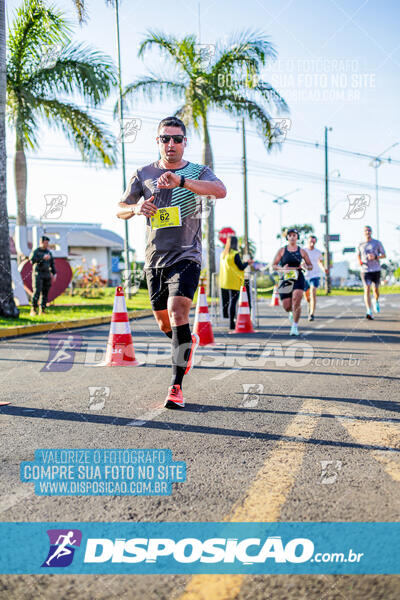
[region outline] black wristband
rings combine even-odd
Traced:
[[[182,174],[180,177],[180,182],[179,187],[182,188],[184,187],[185,182],[185,178]]]

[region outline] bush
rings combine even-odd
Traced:
[[[84,264],[83,264],[73,269],[72,292],[71,296],[75,292],[79,295],[85,298],[98,298],[103,297],[107,281],[100,276],[100,271],[99,267],[95,265],[88,267]],[[82,263],[87,262],[83,258]]]

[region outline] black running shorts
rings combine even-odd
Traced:
[[[372,283],[379,286],[380,283],[381,271],[373,271],[371,272],[361,272],[361,277],[364,285],[371,285]]]
[[[297,280],[285,280],[287,281],[281,280],[279,281],[278,292],[281,300],[293,297],[292,296],[293,291],[298,289],[304,291],[305,285],[305,279],[303,273],[300,272]]]
[[[183,260],[167,267],[153,268],[146,268],[146,274],[147,282],[152,309],[156,311],[167,309],[167,302],[169,297],[180,296],[188,298],[192,300],[198,285],[201,268],[200,264],[191,260]]]

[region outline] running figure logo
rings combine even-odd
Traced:
[[[53,219],[55,220],[61,217],[63,210],[67,204],[67,196],[64,194],[45,194],[44,197],[45,197],[46,207],[41,219]]]
[[[50,347],[48,360],[41,370],[42,371],[64,372],[70,370],[73,365],[76,351],[80,350],[82,343],[82,336],[75,334],[50,334],[48,337]]]
[[[364,218],[365,213],[370,204],[370,196],[367,194],[349,194],[347,196],[349,203],[348,211],[347,212],[343,219],[360,219]]]
[[[95,386],[89,386],[88,388],[90,397],[89,402],[89,410],[101,410],[104,408],[106,401],[110,396],[111,387],[105,386],[101,387]]]
[[[79,530],[56,529],[52,530],[46,530],[49,537],[50,545],[49,551],[46,559],[41,566],[44,567],[65,567],[70,565],[73,560],[76,547],[80,546],[82,538],[82,532]]]
[[[264,385],[259,383],[253,384],[242,384],[243,390],[243,398],[241,406],[247,408],[253,408],[257,406],[260,398],[259,394],[262,394],[264,390]]]

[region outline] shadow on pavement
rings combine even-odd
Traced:
[[[258,432],[205,426],[163,421],[150,421],[144,422],[140,420],[140,415],[137,419],[116,417],[105,415],[86,414],[63,411],[36,409],[14,406],[5,406],[0,409],[0,414],[6,414],[12,416],[20,416],[26,418],[34,418],[81,422],[97,424],[120,426],[132,426],[132,422],[136,420],[140,422],[140,428],[198,434],[227,436],[234,438],[256,439],[266,441],[285,441],[302,443],[319,446],[323,446],[369,450],[379,450],[400,452],[400,448],[394,448],[386,446],[379,446],[349,442],[326,440],[314,438],[305,439],[299,436],[288,436]],[[203,412],[204,405],[190,404],[184,412]],[[174,411],[174,416],[178,413]]]

